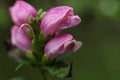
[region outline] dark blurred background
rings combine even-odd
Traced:
[[[83,44],[82,48],[77,51],[76,54],[67,59],[68,62],[73,60],[73,77],[69,79],[63,79],[66,80],[120,80],[120,0],[25,0],[29,3],[33,5],[36,9],[42,8],[45,10],[47,10],[52,7],[56,6],[67,5],[73,7],[74,9],[75,14],[77,14],[81,17],[82,21],[78,26],[67,30],[64,30],[64,32],[73,34],[77,40],[82,40]],[[6,39],[10,39],[10,28],[12,27],[13,23],[9,14],[8,9],[8,8],[14,4],[15,0],[0,0],[0,80],[25,80],[18,77],[23,77],[27,80],[42,80],[41,75],[37,70],[29,66],[25,66],[20,69],[19,71],[15,72],[15,68],[19,64],[10,58],[9,58],[5,50],[5,47],[3,43]],[[48,76],[49,80],[59,80],[58,78],[50,76]]]

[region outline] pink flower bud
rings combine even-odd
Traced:
[[[60,7],[56,7],[51,9],[46,13],[41,22],[41,23],[40,27],[42,31],[45,35],[49,35],[54,33],[58,31],[60,31],[67,28],[71,28],[70,27],[78,25],[81,21],[80,17],[78,15],[74,15],[73,10],[73,8],[66,6],[58,6]]]
[[[72,51],[73,51],[73,52],[77,50],[82,46],[82,42],[80,41],[76,41],[73,37],[72,35],[68,34],[62,34],[60,35],[59,35],[53,38],[46,44],[45,48],[45,52],[46,56],[50,58],[51,59],[53,59],[59,56],[69,52]]]
[[[24,1],[20,0],[16,0],[15,4],[11,7],[9,9],[13,22],[18,26],[23,25],[21,24],[27,23],[29,17],[31,16],[36,17],[37,15],[37,10],[31,6],[31,5]]]
[[[12,44],[16,46],[21,49],[21,50],[26,52],[26,51],[30,50],[31,44],[31,38],[29,37],[27,32],[28,28],[24,28],[19,31],[19,27],[15,25],[15,26],[12,27],[11,32],[11,40]]]

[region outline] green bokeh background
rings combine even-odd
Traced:
[[[64,32],[73,34],[77,40],[82,40],[83,44],[82,48],[77,51],[76,54],[67,59],[68,62],[71,61],[75,62],[74,63],[73,70],[73,77],[68,79],[62,79],[65,80],[120,80],[120,0],[25,0],[28,2],[33,5],[36,9],[42,8],[45,10],[47,10],[52,7],[57,6],[65,5],[72,6],[74,9],[75,14],[77,14],[81,17],[82,21],[77,27],[74,27],[70,29],[64,30]],[[12,27],[13,23],[9,14],[8,9],[9,7],[13,5],[15,1],[13,0],[0,0],[0,80],[14,80],[11,78],[18,77],[23,77],[27,79],[28,80],[42,80],[42,77],[38,71],[38,70],[33,68],[29,66],[25,66],[23,67],[17,72],[14,71],[18,63],[13,60],[9,58],[5,50],[5,47],[3,43],[5,39],[9,39],[10,37],[10,28]],[[49,80],[59,80],[58,78],[48,75]],[[19,79],[14,79],[17,80]]]

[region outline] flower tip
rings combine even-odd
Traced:
[[[77,24],[76,24],[77,26],[80,22],[81,24],[81,19],[77,14],[74,19]]]
[[[73,52],[77,51],[80,47],[81,49],[82,43],[81,41],[77,41],[76,43],[75,41],[75,45],[73,49]]]

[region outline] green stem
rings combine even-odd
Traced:
[[[39,69],[39,70],[41,74],[41,75],[43,78],[43,80],[47,80],[47,75],[46,77],[45,71],[40,68]]]
[[[47,80],[47,75],[46,77],[45,71],[42,71],[41,73],[43,77],[43,80]]]

